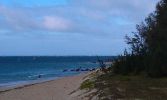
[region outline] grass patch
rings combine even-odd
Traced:
[[[89,97],[91,98],[96,95],[99,99],[100,100],[115,100],[119,99],[124,100],[133,100],[137,99],[142,100],[167,100],[167,78],[151,78],[144,75],[131,75],[127,76],[121,75],[115,75],[110,73],[104,74],[95,73],[97,74],[95,75],[93,74],[94,77],[88,77],[91,79],[88,79],[83,82],[80,87],[81,90],[86,89],[87,89],[90,91],[94,89],[97,91],[93,93],[95,94],[90,94]]]
[[[98,76],[95,82],[95,87],[98,91],[98,92],[100,99],[100,100],[104,100],[121,99],[131,100],[135,99],[150,100],[166,100],[167,98],[167,78],[161,78],[157,79],[151,78],[144,76],[140,75],[136,76],[124,76],[118,75],[105,74]]]
[[[94,82],[92,81],[89,80],[91,79],[89,79],[85,80],[81,85],[80,88],[81,90],[86,89],[90,89],[94,88]]]

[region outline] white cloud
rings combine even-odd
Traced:
[[[61,6],[43,7],[9,7],[1,5],[0,6],[0,22],[1,20],[0,26],[2,26],[6,29],[4,30],[9,30],[14,33],[19,32],[23,32],[25,33],[30,31],[51,32],[64,32],[77,33],[88,34],[86,33],[95,34],[121,34],[119,30],[119,28],[123,28],[128,29],[136,24],[144,19],[150,12],[154,10],[155,6],[155,5],[158,0],[71,0],[69,4]],[[119,31],[115,31],[116,28]],[[122,30],[123,33],[126,30]],[[6,27],[3,26],[4,24]]]
[[[71,27],[71,26],[70,22],[65,19],[61,18],[62,17],[48,16],[44,16],[43,20],[41,21],[44,23],[42,23],[44,27],[45,28],[49,30],[66,30]]]
[[[1,46],[0,51],[0,55],[62,55],[98,55],[108,55],[121,53],[125,46],[124,39],[125,34],[131,33],[135,28],[135,24],[139,23],[151,12],[155,9],[155,5],[158,0],[67,0],[70,2],[64,5],[50,6],[31,6],[17,5],[11,6],[3,5],[0,4],[0,44]],[[51,0],[45,0],[49,2]]]

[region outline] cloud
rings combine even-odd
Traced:
[[[23,31],[27,31],[37,27],[37,24],[34,18],[31,18],[31,15],[27,15],[29,14],[23,11],[25,10],[19,9],[17,7],[17,9],[5,7],[6,6],[0,6],[1,21],[4,22],[0,24],[0,26],[3,26],[5,23],[6,27],[5,28],[14,32]]]
[[[34,33],[41,32],[56,32],[68,33],[91,34],[103,34],[101,35],[107,34],[118,35],[118,38],[119,37],[121,33],[131,31],[133,31],[128,29],[131,28],[136,24],[144,19],[144,17],[152,11],[154,10],[155,5],[158,0],[104,0],[71,0],[68,4],[61,6],[55,5],[57,6],[48,6],[47,4],[47,7],[43,6],[39,7],[35,6],[31,7],[24,7],[24,5],[12,6],[10,6],[0,5],[0,22],[1,20],[0,26],[0,30],[9,30],[4,32],[20,33],[19,32],[30,34],[30,32]],[[120,29],[124,29],[122,31],[118,30]],[[1,33],[5,31],[0,31],[0,33]]]
[[[155,9],[155,5],[160,0],[38,0],[2,0],[0,3],[0,55],[113,55],[120,54],[126,46],[124,39],[125,34],[129,34],[135,30],[135,25],[139,23],[151,12]],[[7,3],[7,4],[2,3],[3,1]],[[58,2],[55,5],[54,2]],[[58,3],[61,2],[61,4]]]
[[[65,19],[61,18],[62,17],[48,16],[44,16],[42,23],[42,26],[47,29],[50,30],[66,30],[71,27],[70,22]]]

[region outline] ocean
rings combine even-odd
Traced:
[[[7,56],[9,57],[0,57],[0,88],[2,87],[6,87],[15,86],[15,85],[28,83],[37,82],[43,81],[50,80],[62,77],[74,75],[82,73],[84,73],[80,71],[78,72],[74,71],[71,71],[71,70],[79,68],[85,69],[89,68],[90,69],[94,68],[98,68],[99,66],[97,62],[97,57],[93,56],[23,56],[11,57]],[[104,61],[108,61],[114,58],[115,57],[109,56],[102,56],[98,58]]]

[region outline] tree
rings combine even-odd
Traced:
[[[155,18],[155,24],[152,30],[149,34],[150,35],[149,38],[149,43],[148,41],[149,45],[150,53],[150,57],[152,64],[150,64],[151,66],[150,65],[150,70],[153,69],[151,70],[156,70],[157,73],[155,74],[159,74],[161,76],[167,75],[167,62],[166,64],[167,60],[167,0],[163,0],[158,3],[156,8],[155,15],[154,20]],[[152,73],[151,71],[150,73]],[[157,72],[158,71],[160,72]]]
[[[123,68],[126,73],[139,73],[143,71],[147,73],[150,76],[156,77],[163,76],[167,76],[167,0],[162,0],[157,4],[156,9],[156,11],[150,14],[145,20],[145,21],[140,24],[136,26],[137,31],[135,32],[133,32],[133,36],[132,37],[126,36],[126,42],[129,46],[130,44],[130,51],[132,51],[128,54],[127,52],[124,56],[119,57],[119,61],[118,58],[115,62],[115,66],[116,72],[123,73],[125,72],[118,72],[120,71],[118,70],[122,71]]]

